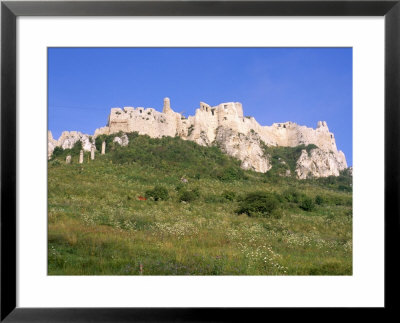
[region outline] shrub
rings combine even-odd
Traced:
[[[82,144],[82,143],[79,139],[77,142],[76,141],[73,147],[72,147],[71,152],[73,155],[77,155],[81,153],[79,152],[83,149]]]
[[[52,156],[52,158],[57,158],[55,157],[61,156],[63,155],[64,149],[62,147],[56,146],[53,151]]]
[[[303,198],[300,204],[300,208],[304,210],[309,212],[313,210],[315,207],[314,201],[310,198],[308,197],[304,197],[306,198]]]
[[[145,194],[146,198],[151,198],[155,200],[155,201],[162,200],[167,200],[169,196],[168,191],[167,189],[161,186],[155,186],[154,189],[146,191]]]
[[[245,179],[245,176],[243,170],[238,167],[226,167],[228,168],[224,168],[221,172],[217,174],[217,178],[222,181],[231,181],[236,180]]]
[[[283,197],[287,200],[286,201],[295,203],[299,203],[301,198],[301,194],[296,190],[294,189],[288,189],[283,193]]]
[[[232,191],[226,190],[222,193],[222,197],[227,200],[232,201],[236,198],[236,193]]]
[[[320,195],[317,195],[315,198],[315,203],[318,205],[323,205],[325,201],[324,202],[324,198]]]
[[[351,186],[343,185],[338,185],[338,190],[341,191],[348,192],[352,192],[352,190]]]
[[[61,164],[59,160],[51,160],[49,164],[54,167],[55,166],[59,166]]]
[[[190,202],[196,200],[200,195],[198,188],[191,190],[182,189],[179,193],[179,201],[184,202]]]
[[[249,216],[260,216],[267,217],[273,215],[276,210],[278,209],[279,203],[274,194],[269,193],[265,192],[251,192],[241,199],[239,207],[236,211],[236,213],[241,214],[243,213]]]

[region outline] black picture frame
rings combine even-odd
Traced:
[[[394,292],[399,285],[399,273],[395,263],[397,259],[399,242],[400,212],[400,197],[399,193],[400,167],[399,127],[400,115],[400,0],[360,1],[274,1],[263,0],[259,1],[75,1],[60,2],[56,1],[37,2],[33,1],[2,1],[1,6],[1,286],[1,322],[90,322],[116,322],[145,321],[149,322],[212,321],[244,321],[255,320],[255,316],[266,309],[238,309],[216,308],[212,309],[157,308],[17,308],[16,261],[16,162],[16,137],[17,133],[16,112],[16,22],[17,16],[384,16],[385,22],[385,191],[385,310],[395,310],[397,305]]]

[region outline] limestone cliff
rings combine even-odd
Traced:
[[[244,169],[248,169],[264,173],[268,171],[271,167],[269,156],[265,155],[260,139],[259,135],[254,132],[251,132],[246,135],[227,128],[219,127],[217,131],[215,142],[221,149],[221,150],[229,155],[241,160],[241,167]]]
[[[318,177],[339,176],[340,171],[344,170],[347,166],[344,154],[341,151],[336,153],[332,151],[328,151],[317,148],[312,150],[308,154],[306,150],[302,150],[302,153],[296,164],[296,173],[298,178],[303,179],[314,177]]]
[[[333,175],[338,176],[339,172],[347,167],[346,160],[343,152],[337,150],[334,134],[330,132],[325,121],[319,121],[315,129],[298,125],[292,122],[275,123],[270,126],[262,126],[252,117],[244,117],[242,103],[236,102],[222,103],[216,106],[212,106],[200,101],[200,107],[195,111],[195,115],[187,118],[172,110],[169,98],[165,98],[162,113],[152,108],[137,107],[112,108],[106,126],[95,130],[94,138],[102,134],[114,134],[121,131],[125,133],[136,131],[140,134],[145,134],[151,137],[178,136],[185,140],[190,140],[204,146],[217,145],[226,153],[242,161],[242,168],[266,173],[271,167],[269,156],[264,153],[263,146],[281,146],[292,147],[313,144],[319,148],[312,150],[310,156],[302,154],[297,162],[296,173],[299,178],[305,178],[309,176],[323,177]],[[90,149],[89,136],[76,132],[64,132],[56,144],[64,148],[71,148],[74,142],[81,139],[85,150]]]

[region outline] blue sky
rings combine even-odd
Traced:
[[[93,135],[95,129],[106,125],[109,112],[111,107],[138,106],[151,107],[161,111],[164,97],[170,97],[172,109],[192,116],[201,100],[213,106],[223,102],[237,101],[242,103],[245,116],[254,116],[261,125],[270,125],[275,122],[291,121],[314,128],[319,120],[326,121],[330,130],[335,134],[338,149],[344,151],[348,164],[352,166],[352,48],[48,48],[48,118],[49,128],[56,139],[66,130],[75,130]]]

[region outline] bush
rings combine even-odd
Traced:
[[[190,202],[195,200],[199,198],[200,194],[198,188],[191,190],[182,189],[179,193],[179,201],[184,202]]]
[[[59,160],[53,160],[49,162],[50,165],[54,167],[55,166],[59,166],[61,164]]]
[[[222,193],[222,197],[227,200],[232,201],[236,198],[236,193],[232,191],[226,190]]]
[[[62,156],[64,152],[64,149],[62,147],[56,146],[53,151],[52,156],[52,158],[55,158],[59,156]]]
[[[251,192],[241,199],[239,208],[236,211],[236,213],[241,214],[243,213],[249,216],[261,216],[266,217],[270,216],[274,214],[278,208],[279,202],[274,194],[269,193],[265,192]]]
[[[217,178],[222,181],[232,181],[236,180],[245,179],[245,176],[243,170],[238,167],[227,167],[217,174]]]
[[[343,185],[338,185],[338,190],[341,191],[348,192],[352,192],[352,188],[351,186]]]
[[[82,143],[79,139],[74,145],[71,150],[71,154],[74,155],[79,155],[81,150],[83,149],[82,144]]]
[[[167,200],[169,196],[168,191],[167,189],[161,186],[155,186],[154,189],[146,191],[145,194],[146,198],[151,198],[155,200],[155,201],[162,200]]]
[[[315,198],[315,203],[318,205],[323,205],[325,201],[324,202],[324,198],[320,195],[317,195]]]
[[[314,201],[310,198],[309,197],[305,197],[301,202],[300,207],[302,209],[309,212],[313,210],[315,207]]]
[[[293,189],[288,189],[283,193],[283,197],[284,197],[286,201],[295,203],[299,203],[301,199],[301,195],[297,190]]]

